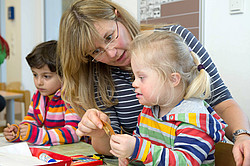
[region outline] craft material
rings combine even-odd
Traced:
[[[7,127],[10,128],[12,126],[8,123],[7,122]],[[14,130],[13,132],[12,130],[12,135],[15,136]]]
[[[103,128],[108,136],[110,137],[111,135],[115,135],[115,133],[113,129],[110,124],[104,121],[102,121],[103,125]]]
[[[48,163],[56,162],[57,161],[45,153],[40,153],[40,155],[38,157],[39,159]]]

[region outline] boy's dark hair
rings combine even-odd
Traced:
[[[57,41],[55,40],[51,40],[46,42],[41,43],[34,48],[31,53],[30,53],[26,56],[26,60],[31,68],[36,68],[40,69],[41,68],[45,66],[43,65],[48,65],[49,68],[51,72],[57,72],[57,73],[61,78],[62,76],[62,75],[61,71],[60,71],[61,66],[56,54],[57,45]],[[58,68],[59,70],[57,70]]]

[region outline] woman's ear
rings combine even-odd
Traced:
[[[115,14],[117,18],[121,16],[119,12],[118,13],[117,9],[115,9]]]
[[[181,80],[181,75],[178,73],[172,73],[171,76],[170,80],[172,83],[173,87],[174,87],[178,86]]]

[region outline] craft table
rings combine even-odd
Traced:
[[[24,97],[22,93],[17,93],[11,92],[0,90],[0,94],[4,97],[6,101],[6,105],[7,123],[14,124],[15,122],[15,99]]]
[[[47,147],[39,146],[42,149],[67,156],[80,155],[84,155],[86,156],[96,154],[96,153],[92,146],[89,144],[83,142],[79,142],[77,143],[69,144],[59,145]],[[114,159],[104,158],[104,160],[103,160],[107,166],[118,166],[118,159],[116,158]],[[6,140],[3,135],[3,133],[0,133],[0,147],[3,146],[14,144],[7,141]],[[128,165],[130,166],[142,166],[143,164],[137,162],[133,162]],[[36,147],[37,149],[37,146]]]

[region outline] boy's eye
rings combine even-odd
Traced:
[[[51,78],[51,76],[45,75],[44,78],[48,78],[46,79]]]
[[[38,75],[34,73],[33,72],[33,76],[36,77]]]

